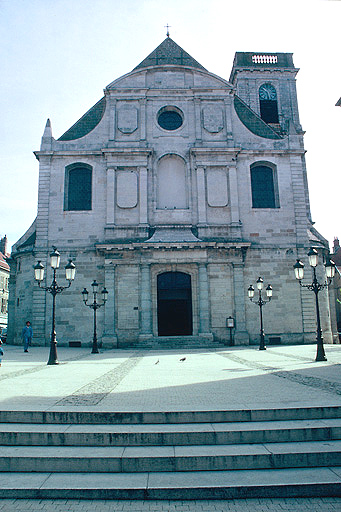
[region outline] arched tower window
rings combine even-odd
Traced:
[[[66,167],[65,172],[65,183],[64,206],[64,210],[69,211],[92,210],[92,168],[89,164],[78,163],[76,164],[72,164]]]
[[[269,83],[265,83],[260,86],[259,91],[260,113],[262,120],[267,123],[271,123],[278,124],[279,122],[278,114],[277,93],[275,87]]]
[[[276,167],[271,164],[260,162],[252,165],[250,170],[251,174],[252,205],[253,208],[278,208],[279,206],[278,188]]]
[[[157,207],[161,209],[183,209],[187,208],[186,168],[184,160],[179,156],[170,154],[165,156],[160,159],[157,172],[157,188],[158,194],[157,203]]]

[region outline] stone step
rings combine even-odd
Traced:
[[[169,446],[240,444],[282,442],[317,441],[341,439],[341,418],[320,420],[299,420],[260,422],[204,423],[170,424],[114,425],[100,424],[95,426],[88,424],[46,424],[4,423],[0,424],[0,445],[55,446]]]
[[[140,472],[203,471],[273,469],[301,467],[314,467],[341,466],[341,441],[337,440],[290,443],[277,443],[225,445],[167,446],[130,446],[126,447],[112,446],[107,447],[71,446],[2,446],[0,457],[0,472],[95,472],[114,473],[126,472],[131,473]]]
[[[307,420],[341,418],[341,406],[326,406],[324,407],[299,407],[264,409],[233,409],[221,411],[176,411],[162,412],[158,411],[134,412],[120,412],[98,411],[92,409],[72,411],[59,410],[39,411],[14,411],[6,410],[0,411],[0,423],[8,423],[63,424],[89,424],[94,425],[105,424],[109,425],[118,424],[162,424],[197,423],[240,422],[295,420]]]
[[[341,496],[341,467],[318,468],[225,471],[209,472],[205,471],[137,473],[13,473],[1,473],[0,499],[34,499],[116,499],[141,500],[231,499],[275,497],[308,497]]]
[[[158,350],[185,349],[193,349],[224,348],[224,344],[214,340],[212,333],[207,335],[197,336],[159,336],[140,338],[138,342],[134,343],[134,347],[138,349],[154,349]]]

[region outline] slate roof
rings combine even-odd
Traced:
[[[57,140],[62,141],[67,141],[77,139],[82,137],[86,135],[94,129],[101,120],[104,114],[106,105],[106,100],[104,96],[85,114],[69,129]]]
[[[282,137],[276,132],[266,123],[245,103],[236,95],[234,98],[234,107],[237,114],[242,123],[254,134],[264,138],[271,139],[282,139]]]
[[[10,268],[6,260],[6,259],[5,255],[1,252],[0,253],[0,269],[10,272]]]
[[[142,61],[139,65],[135,67],[133,71],[145,67],[171,64],[172,65],[182,65],[188,67],[192,67],[200,69],[207,71],[203,66],[194,59],[177,44],[171,38],[167,37],[159,46]]]

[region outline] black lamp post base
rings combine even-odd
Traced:
[[[265,346],[261,346],[260,345],[259,350],[266,350],[266,347]]]

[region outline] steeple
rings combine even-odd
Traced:
[[[47,150],[51,149],[52,145],[52,131],[50,119],[47,119],[47,120],[43,134],[41,141],[41,150]]]
[[[151,66],[166,65],[182,65],[188,67],[192,67],[201,69],[206,71],[206,69],[186,52],[169,37],[169,32],[167,32],[167,38],[151,53],[137,66],[133,70]]]

